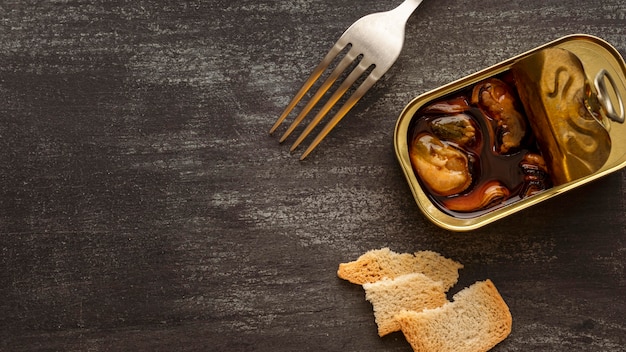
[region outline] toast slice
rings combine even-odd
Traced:
[[[490,350],[510,334],[512,326],[512,318],[508,307],[490,279],[476,283],[460,291],[453,297],[453,301],[434,309],[428,309],[418,312],[405,310],[397,314],[396,318],[406,339],[416,352],[436,351],[441,352],[482,352]]]
[[[421,273],[413,273],[399,276],[393,279],[384,279],[371,283],[362,284],[366,294],[366,299],[372,304],[376,323],[378,327],[378,333],[381,337],[390,333],[400,330],[400,323],[395,319],[395,315],[401,311],[405,310],[416,311],[421,311],[428,308],[436,308],[442,306],[447,302],[446,293],[442,282],[433,280]]]
[[[381,249],[368,251],[362,255],[355,261],[339,264],[338,276],[355,284],[373,283],[384,278],[392,279],[404,274],[417,273],[421,273],[427,276],[433,280],[442,282],[446,291],[450,288],[457,282],[459,275],[458,271],[464,266],[453,260],[444,257],[436,252],[430,251],[420,251],[413,254],[407,253],[400,254],[392,251],[388,248]]]

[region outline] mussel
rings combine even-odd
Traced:
[[[473,122],[469,116],[463,113],[459,114],[449,115],[434,119],[431,123],[431,130],[441,139],[453,142],[461,146],[470,145],[476,140],[476,128]]]
[[[453,195],[462,192],[468,188],[473,180],[469,168],[468,157],[462,151],[442,142],[438,137],[425,133],[418,136],[414,139],[410,153],[411,160],[421,179],[433,193],[442,196]]]
[[[522,190],[520,193],[522,197],[528,197],[552,187],[552,184],[548,168],[544,159],[541,155],[533,153],[527,153],[520,163],[520,166],[524,175],[524,182]]]
[[[508,188],[498,181],[493,180],[485,183],[465,195],[451,198],[445,200],[444,203],[447,208],[454,211],[464,212],[477,211],[496,205],[506,200],[510,195],[510,191]]]
[[[516,103],[516,98],[507,84],[501,80],[496,78],[490,78],[476,85],[473,90],[471,102],[476,105],[489,117],[497,122],[499,130],[500,145],[498,149],[498,153],[505,154],[514,150],[520,146],[527,130],[527,125],[524,116],[517,110]]]
[[[422,111],[422,113],[427,114],[453,114],[462,112],[466,111],[470,109],[470,105],[466,97],[462,95],[460,95],[449,99],[436,102],[425,107]]]

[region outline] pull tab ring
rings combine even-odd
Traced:
[[[604,68],[595,76],[594,84],[597,91],[597,98],[608,118],[620,123],[624,123],[625,119],[624,103],[616,87],[616,83],[610,75]],[[612,88],[616,94],[619,106],[620,114],[617,113],[608,93],[604,78],[606,78],[611,85]]]

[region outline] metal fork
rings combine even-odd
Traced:
[[[342,35],[308,78],[270,130],[270,135],[277,129],[337,56],[341,52],[350,44],[349,50],[297,116],[280,139],[281,143],[287,138],[318,102],[340,76],[350,67],[356,65],[292,145],[290,150],[294,151],[341,98],[367,70],[371,70],[351,96],[346,101],[317,136],[301,156],[300,160],[304,160],[370,88],[384,75],[397,59],[402,50],[406,21],[423,0],[406,0],[393,10],[371,14],[361,18],[351,25]]]

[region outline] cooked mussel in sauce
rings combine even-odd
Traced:
[[[504,74],[499,77],[487,79],[419,109],[413,119],[409,136],[409,152],[413,168],[422,184],[436,204],[445,211],[460,216],[486,211],[507,203],[527,197],[552,187],[550,173],[532,135],[528,130],[529,125],[510,75]]]
[[[424,183],[426,183],[433,193],[443,196],[447,196],[460,193],[467,189],[471,183],[472,179],[468,165],[468,157],[460,150],[449,145],[442,143],[441,140],[430,134],[426,133],[416,138],[413,144],[411,156],[412,161],[416,168],[419,175]]]
[[[526,124],[524,116],[520,113],[517,101],[508,85],[501,80],[494,78],[490,78],[476,85],[473,90],[471,102],[480,108],[484,113],[487,118],[493,119],[497,123],[499,139],[499,145],[498,150],[502,153],[507,153],[514,149],[519,147],[526,133]]]
[[[435,119],[431,122],[431,126],[434,133],[439,137],[462,146],[465,145],[469,145],[475,141],[476,132],[476,128],[470,117],[466,114],[456,114],[445,116]]]

